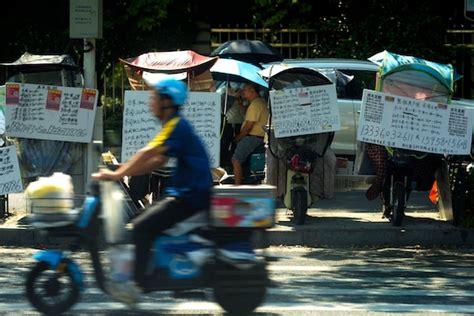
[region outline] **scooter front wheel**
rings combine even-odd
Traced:
[[[401,183],[395,183],[394,186],[394,192],[393,196],[394,200],[393,203],[393,207],[392,224],[395,226],[401,226],[404,217],[404,213],[406,205],[406,191],[405,186]]]
[[[214,292],[214,297],[217,303],[227,312],[234,315],[245,315],[250,313],[262,303],[265,297],[268,284],[268,275],[264,263],[257,263],[252,267],[240,269],[230,264],[218,260],[215,267]]]
[[[294,217],[294,220],[297,225],[303,225],[305,222],[306,217],[308,208],[307,203],[307,194],[306,190],[302,189],[296,189],[292,191],[291,195],[291,199],[292,209]]]
[[[49,264],[45,262],[38,262],[34,268],[28,274],[26,285],[26,295],[31,304],[39,311],[48,315],[58,315],[67,311],[78,301],[80,290],[78,285],[74,282],[73,277],[67,265],[60,271],[56,271],[51,269]]]

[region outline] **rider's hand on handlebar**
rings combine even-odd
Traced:
[[[118,172],[106,169],[101,169],[99,172],[95,173],[94,172],[91,176],[93,180],[111,180],[116,181],[121,179],[122,177]]]

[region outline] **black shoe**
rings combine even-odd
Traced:
[[[392,216],[393,209],[391,205],[383,205],[382,207],[383,213],[382,218],[385,218],[390,219]]]

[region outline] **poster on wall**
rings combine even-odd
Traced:
[[[94,89],[89,89],[51,86],[39,84],[29,84],[5,83],[5,103],[6,135],[14,137],[87,143],[91,142],[98,97],[98,91]]]
[[[270,91],[270,95],[272,115],[272,122],[275,132],[275,137],[279,138],[292,136],[305,135],[337,131],[341,129],[340,123],[339,110],[337,106],[337,100],[335,86],[331,84],[318,86],[279,90],[274,90]]]
[[[370,90],[364,90],[357,136],[357,140],[392,147],[440,154],[465,155],[470,153],[473,125],[473,114],[472,109],[458,105],[446,104],[398,96]]]
[[[22,192],[23,190],[18,159],[15,146],[9,146],[5,147],[0,147],[0,195],[5,195],[11,193]]]
[[[125,91],[122,139],[121,161],[124,162],[131,158],[138,150],[146,145],[161,129],[161,125],[158,119],[154,117],[149,108],[150,96],[150,91]],[[210,158],[211,166],[215,167],[219,166],[220,147],[221,105],[221,97],[219,93],[203,92],[190,92],[187,102],[182,108],[183,115],[189,120],[204,143]]]

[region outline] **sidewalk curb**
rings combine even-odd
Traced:
[[[48,244],[47,239],[38,231],[32,228],[26,227],[4,227],[0,229],[0,245],[3,246],[38,246],[42,244]]]
[[[308,216],[304,225],[298,226],[293,225],[291,221],[291,212],[287,211],[282,205],[278,205],[276,217],[277,225],[266,233],[264,238],[257,237],[255,241],[258,246],[273,245],[323,247],[388,247],[419,246],[474,247],[474,228],[468,229],[454,226],[451,222],[445,221],[440,219],[439,213],[423,193],[412,194],[402,226],[398,227],[392,226],[387,219],[382,219],[380,201],[367,201],[365,197],[365,191],[355,190],[336,194],[334,199],[319,200],[308,212]],[[58,246],[67,245],[70,239],[48,237],[43,232],[18,222],[0,226],[0,246],[20,246],[27,247]],[[16,205],[21,205],[21,196],[17,197]]]
[[[275,229],[268,232],[268,241],[270,245],[303,246],[317,247],[322,246],[338,247],[389,246],[474,246],[474,229],[465,229],[454,227],[450,228],[441,228],[436,230],[430,229],[414,229],[399,227],[400,228],[393,227],[368,229],[366,228],[340,229],[336,231],[333,229],[297,229],[294,231],[286,231]]]
[[[257,239],[256,243],[258,247],[283,245],[290,246],[329,247],[361,247],[365,246],[380,247],[392,246],[396,247],[405,246],[456,246],[469,247],[474,246],[474,229],[465,229],[456,227],[433,229],[418,228],[390,227],[388,223],[385,228],[357,228],[329,229],[310,227],[300,227],[289,229],[273,228],[266,233],[266,240]],[[54,238],[49,238],[40,231],[27,227],[6,227],[0,229],[0,246],[10,246],[33,247],[67,245],[66,239]]]

